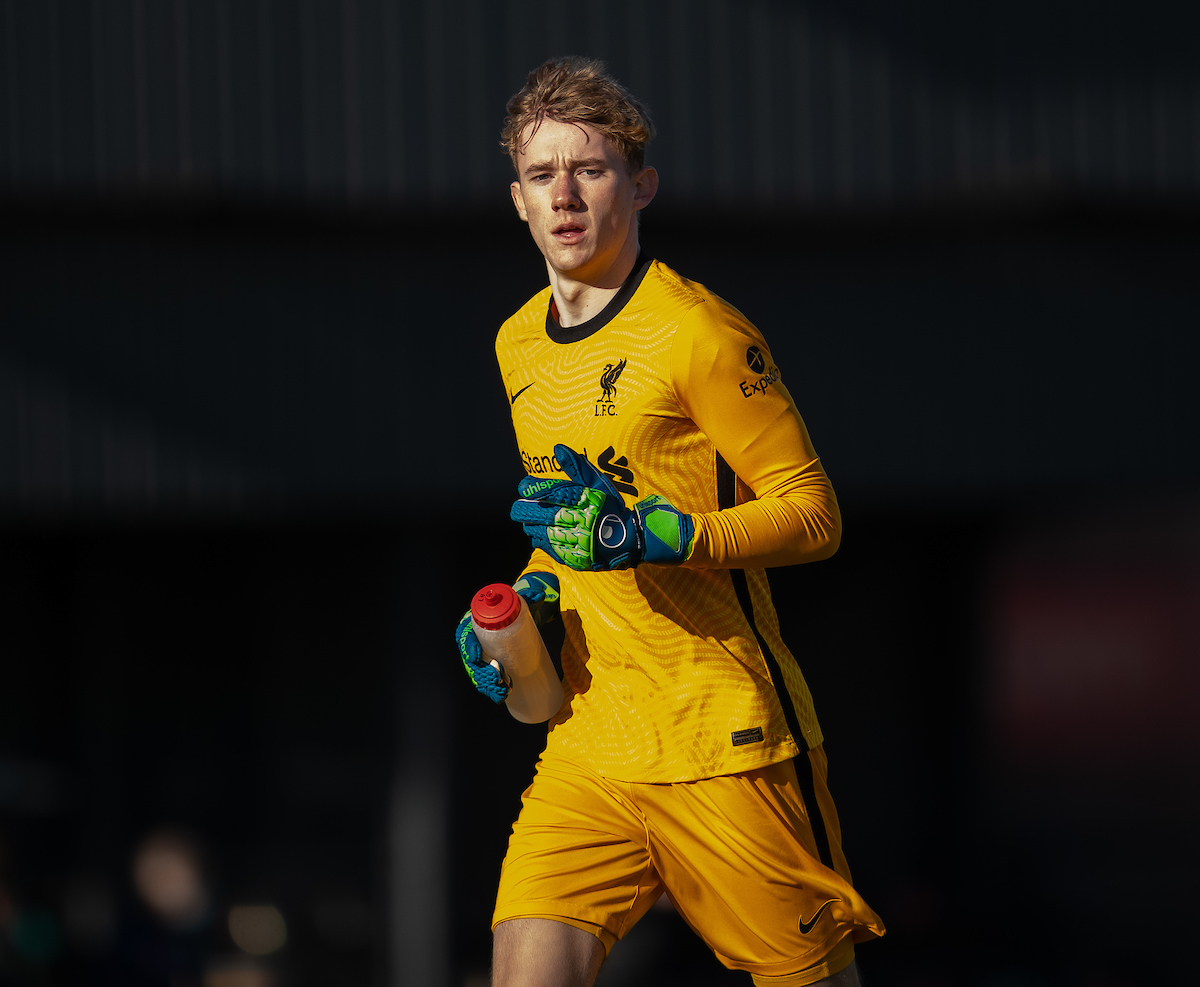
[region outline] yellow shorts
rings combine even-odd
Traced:
[[[840,827],[826,784],[826,760],[822,747],[796,759],[735,775],[678,784],[642,784],[611,781],[562,756],[544,757],[524,797],[502,870],[492,927],[508,919],[540,917],[562,921],[595,934],[609,950],[666,891],[683,917],[727,967],[749,971],[757,982],[799,987],[839,971],[853,960],[853,943],[885,934],[882,922],[854,889],[840,843]]]

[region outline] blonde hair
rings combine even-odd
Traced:
[[[632,172],[644,167],[646,146],[656,132],[647,110],[630,92],[608,74],[603,61],[574,56],[547,61],[529,74],[524,87],[509,100],[500,142],[516,168],[518,155],[546,117],[559,122],[585,124],[612,141]],[[525,132],[531,124],[533,128],[526,137]]]

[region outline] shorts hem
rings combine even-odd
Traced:
[[[781,975],[771,975],[749,971],[756,987],[805,987],[842,971],[851,965],[855,958],[853,937],[848,933],[817,961],[797,971]]]
[[[496,927],[504,922],[517,919],[539,919],[559,922],[589,933],[601,941],[604,946],[606,956],[618,940],[617,936],[601,925],[588,919],[563,914],[559,911],[541,910],[535,907],[525,906],[507,910],[503,913],[496,913],[493,917],[491,928],[494,934]],[[555,906],[561,907],[556,901]]]

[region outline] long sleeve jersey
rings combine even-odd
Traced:
[[[622,289],[596,317],[571,329],[558,326],[548,286],[501,327],[495,350],[508,393],[522,466],[531,476],[564,476],[552,452],[557,442],[582,453],[612,480],[628,506],[655,492],[694,518],[694,549],[682,567],[652,566],[606,573],[576,572],[536,550],[525,571],[552,571],[559,576],[565,639],[562,656],[566,702],[550,725],[547,748],[584,762],[603,775],[630,782],[679,782],[749,770],[791,757],[823,740],[810,694],[798,664],[782,639],[764,568],[825,558],[836,550],[840,533],[838,504],[797,409],[761,333],[735,307],[656,261],[641,260]]]

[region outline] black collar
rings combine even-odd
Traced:
[[[563,344],[577,342],[583,340],[601,329],[621,311],[640,285],[653,261],[644,253],[640,253],[630,274],[617,292],[598,314],[578,325],[567,328],[561,327],[553,317],[553,298],[548,304],[546,314],[546,333],[552,341]]]

